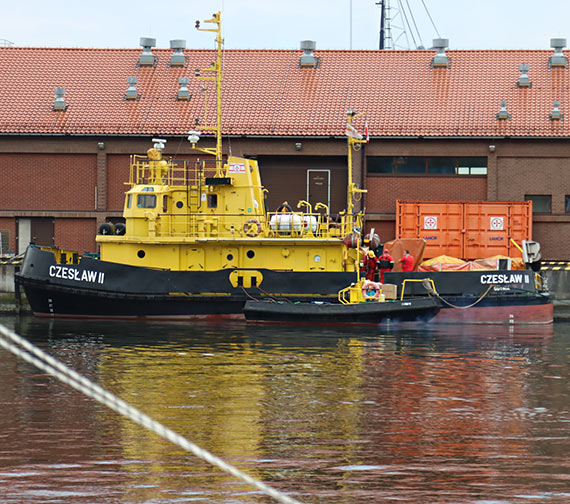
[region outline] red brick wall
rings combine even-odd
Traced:
[[[107,155],[107,210],[118,210],[122,211],[124,206],[125,192],[130,189],[130,186],[123,184],[129,180],[129,169],[130,157],[127,155]]]
[[[383,221],[375,221],[367,220],[366,225],[366,232],[368,233],[374,227],[375,233],[379,235],[382,243],[395,239],[395,220]]]
[[[498,199],[506,201],[523,201],[526,195],[552,195],[552,214],[565,214],[565,195],[570,195],[570,179],[568,175],[570,168],[570,160],[565,158],[502,157],[498,159]]]
[[[366,181],[366,187],[368,191],[366,198],[366,212],[371,213],[390,213],[395,214],[396,209],[395,200],[449,200],[474,201],[487,199],[487,177],[464,176],[444,177],[425,177],[403,176],[398,177],[382,176],[367,176]]]
[[[11,252],[15,253],[17,252],[16,239],[16,218],[0,218],[0,230],[9,230],[9,240],[8,247]],[[4,248],[6,248],[6,244],[4,244]]]
[[[96,155],[66,154],[0,154],[0,170],[2,181],[0,185],[0,201],[2,210],[18,209],[23,210],[94,210],[96,174]]]
[[[85,219],[57,218],[54,223],[55,245],[61,248],[69,249],[77,251],[81,253],[86,252],[95,252],[97,248],[95,239],[97,230],[96,219]]]

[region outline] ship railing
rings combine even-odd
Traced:
[[[194,236],[206,238],[317,238],[342,238],[344,234],[342,223],[331,222],[326,215],[315,213],[311,214],[307,213],[294,212],[287,214],[274,213],[262,214],[221,214],[197,212],[198,213],[159,213],[156,220],[156,236],[163,237],[177,237]]]
[[[151,160],[146,156],[136,155],[131,155],[129,181],[126,183],[131,186],[145,184],[150,184],[176,186],[190,186],[199,187],[204,184],[204,180],[209,177],[213,177],[216,173],[216,169],[215,162],[208,160],[175,160],[171,158],[165,158],[159,161]]]

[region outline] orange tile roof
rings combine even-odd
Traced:
[[[568,137],[570,129],[565,120],[553,121],[549,118],[555,100],[560,100],[562,113],[566,115],[569,78],[568,69],[547,66],[552,50],[448,50],[449,68],[430,68],[434,50],[396,51],[329,50],[314,51],[320,59],[319,68],[299,68],[300,50],[226,50],[224,54],[224,76],[223,133],[235,135],[308,136],[343,136],[345,129],[345,113],[348,108],[366,112],[371,136],[426,137]],[[0,47],[0,134],[93,135],[179,135],[193,129],[196,116],[204,124],[203,82],[194,78],[194,69],[207,67],[215,57],[214,50],[185,50],[187,67],[169,67],[171,50],[153,49],[158,59],[156,67],[137,67],[141,49],[101,49]],[[55,87],[63,87],[68,108],[65,112],[52,112]],[[189,76],[191,101],[176,101],[180,76]],[[521,63],[529,64],[532,87],[525,89],[516,87]],[[137,77],[140,100],[126,101],[127,77]],[[511,117],[508,121],[497,121],[496,115],[504,98]],[[208,93],[208,112],[212,119],[215,111],[215,91],[212,84]]]

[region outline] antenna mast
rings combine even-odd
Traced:
[[[217,118],[215,126],[197,126],[198,129],[214,130],[216,137],[216,149],[202,148],[197,149],[211,154],[215,154],[216,160],[216,176],[219,177],[223,176],[222,163],[222,81],[222,50],[223,40],[221,37],[221,12],[214,13],[212,18],[203,22],[217,24],[216,28],[200,28],[200,21],[196,21],[196,29],[200,31],[208,31],[216,33],[217,57],[210,67],[196,70],[196,78],[207,81],[214,81],[216,85],[217,107]],[[216,75],[206,77],[199,74],[202,72],[212,72]],[[207,111],[205,110],[205,117]]]
[[[386,10],[385,6],[386,0],[379,0],[375,5],[380,5],[381,9],[380,17],[380,21],[379,44],[379,49],[381,50],[385,49],[385,26],[386,14]]]

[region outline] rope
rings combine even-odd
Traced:
[[[265,494],[284,504],[300,504],[300,502],[253,478],[171,430],[125,402],[116,396],[85,378],[47,354],[4,326],[0,324],[0,346],[40,369],[113,410],[157,434],[214,466],[255,487]]]
[[[460,309],[465,309],[470,308],[476,305],[483,300],[494,286],[492,283],[487,289],[476,301],[469,305],[465,306],[458,306],[451,303],[445,299],[441,297],[441,295],[430,288],[428,289],[422,281],[422,284],[426,289],[430,295],[434,295],[439,299],[445,304],[453,308]]]
[[[241,288],[248,298],[249,298],[254,301],[258,301],[259,300],[252,296],[251,296],[243,286],[241,286]]]
[[[269,299],[276,303],[292,303],[292,301],[282,296],[279,298],[271,295],[260,287],[258,286],[257,285],[257,289]]]

